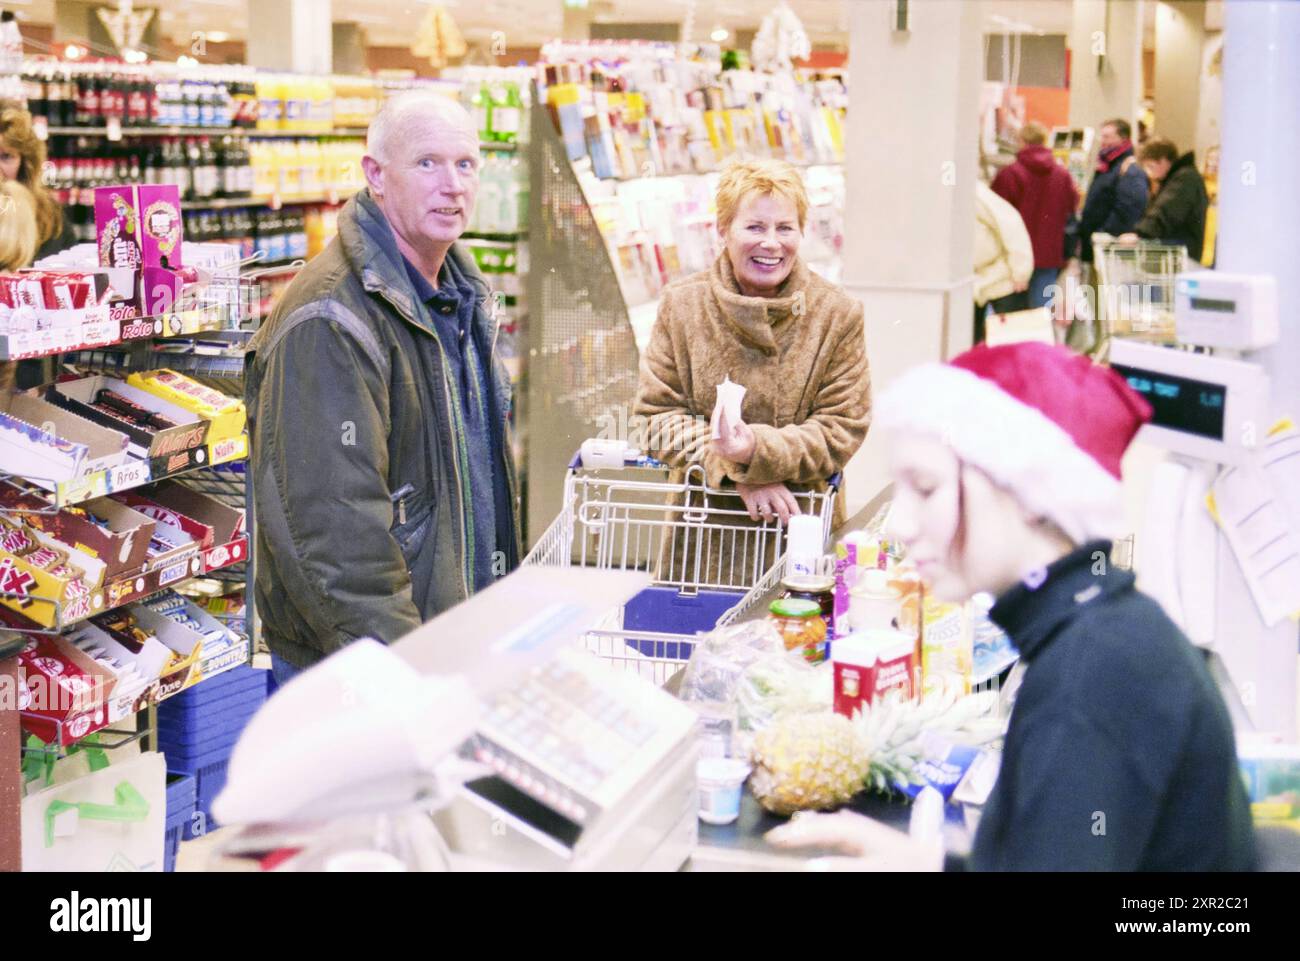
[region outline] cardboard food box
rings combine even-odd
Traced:
[[[108,637],[105,650],[120,661],[125,657],[132,658],[141,675],[150,680],[172,675],[180,670],[196,666],[201,658],[204,638],[195,631],[142,605],[131,605],[116,611],[110,611],[93,617],[90,622]],[[129,619],[144,637],[134,636],[130,631],[121,629],[121,624]]]
[[[202,462],[206,462],[205,441],[209,422],[163,399],[115,378],[99,375],[56,384],[50,388],[48,396],[52,402],[100,424],[126,433],[137,455],[151,460],[151,470],[171,463],[176,455],[202,449]],[[167,419],[177,426],[156,430],[151,430],[93,407],[99,391],[107,389],[138,406]]]
[[[246,416],[244,403],[240,400],[207,387],[190,378],[168,369],[132,373],[127,380],[128,384],[160,397],[209,421],[207,441],[211,444],[239,436],[245,430]]]
[[[245,512],[175,481],[165,481],[138,492],[138,496],[129,501],[135,503],[140,512],[181,529],[199,542],[204,551],[242,538],[245,534]]]
[[[174,269],[182,267],[182,221],[179,191],[175,185],[117,185],[96,188],[94,200],[97,250],[100,265],[111,267],[160,267]]]
[[[179,514],[136,492],[125,492],[113,495],[113,499],[155,521],[154,537],[146,557],[145,570],[150,573],[158,572],[157,587],[161,588],[189,577],[201,574],[203,570],[202,541],[213,536],[211,527]]]
[[[108,428],[31,394],[14,393],[6,395],[0,394],[0,411],[34,429],[36,437],[26,428],[15,430],[0,429],[0,461],[6,473],[15,474],[37,481],[46,480],[56,483],[72,481],[95,472],[115,468],[127,462],[129,439],[123,432]],[[27,471],[21,466],[27,464],[57,469],[55,474]],[[53,431],[55,443],[49,442],[48,431]],[[48,489],[52,489],[50,484],[41,484]]]
[[[150,538],[156,525],[152,519],[108,498],[101,498],[48,514],[48,505],[41,499],[21,492],[7,485],[0,485],[0,507],[13,511],[25,511],[10,515],[28,526],[44,532],[70,547],[104,562],[106,580],[143,568]],[[83,512],[87,512],[106,522],[108,527],[101,526]]]
[[[835,640],[832,646],[834,689],[834,711],[849,718],[889,691],[900,690],[904,698],[912,698],[915,673],[915,638],[902,632],[890,629],[870,629]]]
[[[118,675],[112,668],[91,657],[61,635],[47,636],[29,635],[29,643],[19,656],[19,708],[23,713],[23,728],[47,741],[67,744],[108,724],[107,707],[117,689]]]
[[[70,548],[39,531],[24,527],[20,529],[7,525],[0,525],[0,532],[6,540],[15,536],[27,538],[35,547],[29,546],[24,553],[0,548],[0,604],[43,627],[50,628],[87,618],[104,600],[99,590],[103,582],[104,563]],[[43,548],[50,548],[41,556],[58,555],[60,559],[50,566],[35,560]]]

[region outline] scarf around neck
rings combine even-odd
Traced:
[[[1133,146],[1130,140],[1126,139],[1117,144],[1100,152],[1098,157],[1097,172],[1106,173],[1115,162],[1127,153],[1133,151]]]

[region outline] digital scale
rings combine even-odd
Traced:
[[[1176,337],[1185,350],[1116,339],[1111,343],[1110,364],[1152,406],[1152,420],[1141,428],[1136,440],[1166,449],[1174,455],[1155,469],[1137,542],[1142,589],[1157,599],[1193,642],[1206,649],[1238,729],[1295,738],[1297,634],[1294,621],[1260,602],[1261,579],[1271,575],[1284,604],[1300,609],[1296,578],[1278,579],[1279,564],[1300,567],[1300,531],[1267,490],[1260,454],[1272,441],[1271,380],[1261,365],[1238,357],[1210,355],[1202,350],[1247,351],[1268,347],[1279,337],[1276,284],[1273,278],[1200,271],[1179,276],[1175,289]],[[1245,508],[1216,503],[1224,528],[1210,512],[1211,495],[1235,472],[1233,491],[1256,492]],[[1267,519],[1268,533],[1249,529]]]

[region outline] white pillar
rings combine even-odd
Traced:
[[[898,33],[891,28],[892,3],[849,3],[851,104],[846,143],[846,232],[843,280],[845,288],[865,304],[867,345],[874,391],[878,394],[899,372],[918,363],[948,358],[971,346],[974,196],[978,154],[978,112],[982,73],[981,5],[960,0],[929,0],[910,5],[911,30]],[[875,496],[885,481],[880,438],[872,434],[846,470],[850,513]]]
[[[300,73],[320,74],[332,72],[333,35],[330,0],[248,0],[248,30],[247,55],[249,64],[260,68]]]
[[[1154,98],[1155,133],[1173,141],[1182,153],[1193,149],[1196,143],[1205,30],[1205,0],[1161,0],[1156,8]]]
[[[1136,134],[1136,119],[1142,92],[1143,0],[1074,0],[1070,36],[1070,125],[1076,127],[1098,127],[1107,119],[1120,118],[1128,121]]]
[[[1262,363],[1270,375],[1274,415],[1300,415],[1300,318],[1289,305],[1300,241],[1300,180],[1296,174],[1300,142],[1300,2],[1228,0],[1225,10],[1222,141],[1217,269],[1233,273],[1270,273],[1277,279],[1281,311],[1279,343],[1248,358]],[[1246,612],[1220,610],[1220,632],[1226,639],[1245,631],[1260,631],[1261,643],[1223,655],[1236,680],[1254,684],[1255,722],[1261,728],[1279,731],[1294,741],[1296,734],[1297,628],[1289,619],[1266,631]],[[1241,580],[1234,561],[1228,559],[1220,563],[1220,591]]]

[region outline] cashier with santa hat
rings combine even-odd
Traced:
[[[961,865],[976,870],[1237,871],[1254,869],[1256,858],[1251,813],[1238,768],[1231,720],[1205,659],[1155,601],[1136,590],[1133,574],[1110,563],[1111,539],[1123,530],[1119,462],[1151,409],[1117,373],[1057,346],[1024,343],[971,349],[948,364],[924,365],[904,373],[881,398],[875,427],[888,437],[895,490],[890,526],[935,596],[956,603],[984,590],[998,598],[989,615],[1016,644],[1026,668],[1009,722],[998,778],[981,816],[969,859]],[[853,813],[802,816],[768,835],[779,846],[832,845],[854,856],[844,867],[935,870],[946,863],[939,842],[921,842]]]

